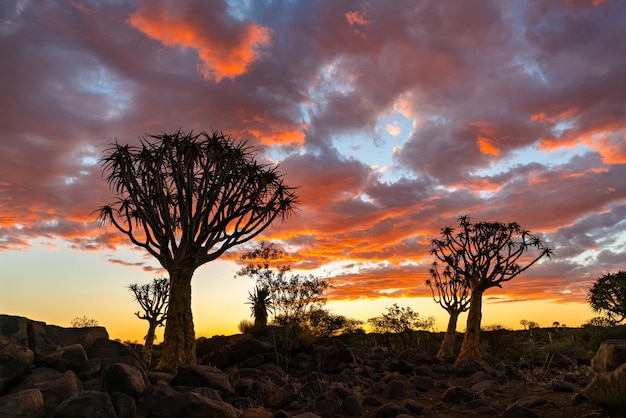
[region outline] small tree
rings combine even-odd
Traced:
[[[166,314],[169,298],[169,279],[162,277],[158,278],[154,278],[152,282],[144,285],[133,284],[129,285],[129,289],[133,294],[135,299],[140,305],[143,310],[143,315],[140,311],[134,314],[139,318],[148,321],[149,325],[147,334],[144,338],[145,342],[142,350],[142,354],[147,364],[150,365],[152,358],[152,352],[156,329],[164,324],[167,318]]]
[[[438,265],[435,261],[430,271],[433,280],[427,280],[426,283],[430,288],[433,299],[449,314],[449,319],[444,339],[436,356],[439,360],[454,354],[454,350],[457,324],[459,315],[469,309],[470,296],[467,282],[448,266],[443,269],[443,275],[439,273]]]
[[[588,291],[588,301],[594,312],[603,314],[606,319],[611,323],[618,324],[626,319],[626,271],[619,271],[616,273],[606,273],[595,282]]]
[[[244,142],[237,142],[220,132],[194,134],[178,131],[173,134],[164,134],[140,138],[141,144],[137,147],[115,143],[105,154],[101,162],[107,175],[107,181],[117,196],[115,201],[100,208],[98,219],[101,223],[110,223],[129,238],[132,243],[145,249],[169,272],[170,296],[160,367],[175,368],[182,363],[196,363],[195,336],[191,307],[191,280],[196,269],[205,263],[215,260],[232,247],[255,238],[277,218],[283,218],[291,212],[296,200],[293,188],[284,185],[282,176],[274,165],[256,163],[251,147]]]
[[[251,315],[254,319],[254,329],[259,330],[267,329],[267,325],[269,312],[272,307],[271,294],[269,288],[256,286],[254,293],[249,293],[248,299],[247,303],[251,305]]]
[[[330,337],[342,334],[355,332],[363,322],[359,320],[348,318],[342,315],[333,314],[324,309],[314,309],[309,311],[306,317],[307,326],[311,331],[314,336],[321,337]]]
[[[466,329],[460,351],[456,363],[468,357],[481,357],[480,346],[480,329],[482,314],[482,294],[491,287],[501,287],[502,283],[511,280],[526,270],[544,256],[550,257],[552,252],[540,239],[522,228],[516,223],[483,222],[472,223],[469,216],[464,216],[459,219],[460,224],[458,232],[452,227],[442,228],[441,238],[432,241],[432,254],[439,260],[447,265],[453,273],[463,277],[471,291],[471,297]],[[534,248],[540,252],[537,256],[528,260],[521,260],[522,255]],[[527,262],[519,265],[520,261]]]
[[[97,320],[92,318],[88,318],[87,316],[82,316],[84,317],[78,317],[74,318],[71,322],[71,326],[75,328],[79,328],[92,327],[100,326]]]
[[[403,347],[407,348],[412,344],[414,331],[422,329],[423,330],[432,329],[434,322],[434,317],[421,318],[418,312],[413,311],[410,307],[400,307],[396,302],[392,306],[387,308],[387,312],[380,316],[368,319],[374,331],[384,335],[387,341],[387,345],[391,346],[389,336],[393,334],[400,337]]]

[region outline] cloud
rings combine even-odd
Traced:
[[[331,1],[252,2],[200,1],[178,2],[161,0],[133,2],[19,2],[2,8],[0,80],[0,250],[25,250],[36,240],[64,239],[75,250],[110,251],[127,243],[114,229],[97,226],[94,211],[114,198],[96,163],[111,142],[137,144],[140,135],[172,131],[219,129],[254,146],[261,162],[277,162],[287,185],[297,187],[300,204],[295,215],[268,228],[261,238],[280,242],[293,251],[289,261],[296,268],[322,271],[329,265],[351,266],[332,273],[339,284],[331,297],[344,299],[388,295],[428,295],[422,284],[429,264],[429,244],[444,226],[454,225],[459,216],[469,214],[476,219],[514,221],[542,236],[555,251],[555,257],[492,294],[497,297],[583,301],[584,287],[604,272],[616,268],[624,250],[626,156],[625,11],[620,1],[583,1],[518,3],[486,1],[450,3],[402,0],[364,5]]]
[[[129,23],[148,36],[161,42],[166,46],[178,46],[195,49],[203,63],[201,71],[205,79],[214,79],[218,82],[225,78],[233,78],[246,72],[247,68],[258,58],[261,48],[270,45],[270,31],[266,28],[250,22],[241,22],[227,15],[227,4],[225,0],[219,0],[210,2],[196,1],[186,2],[183,6],[179,3],[166,0],[160,1],[144,1],[138,10],[130,15]]]

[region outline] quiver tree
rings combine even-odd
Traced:
[[[600,277],[590,288],[588,294],[588,301],[594,312],[603,314],[609,323],[618,324],[626,319],[626,271],[620,271],[616,273],[607,273]]]
[[[157,328],[164,325],[167,318],[166,314],[169,297],[169,291],[170,287],[168,278],[161,277],[159,278],[154,278],[152,282],[144,285],[132,284],[128,287],[133,294],[135,299],[141,306],[143,313],[139,311],[134,314],[139,318],[148,321],[149,324],[142,352],[143,357],[147,364],[151,365],[153,344],[155,339],[155,333]]]
[[[441,238],[433,240],[431,254],[449,267],[452,274],[456,274],[465,280],[470,290],[471,296],[466,328],[460,352],[457,358],[456,363],[468,357],[481,357],[480,346],[480,328],[482,316],[482,294],[491,287],[501,287],[502,283],[511,280],[526,270],[544,256],[550,257],[552,252],[541,240],[515,223],[484,222],[472,223],[469,216],[464,216],[459,219],[459,227],[458,231],[451,227],[442,228]],[[520,259],[529,249],[536,249],[539,253],[533,258]]]
[[[282,176],[274,165],[262,165],[255,161],[252,148],[244,142],[237,142],[219,132],[185,133],[180,130],[174,133],[140,137],[140,146],[114,144],[106,152],[101,161],[110,187],[118,195],[115,201],[100,208],[98,219],[101,223],[110,223],[127,236],[132,243],[145,249],[169,272],[170,293],[162,356],[158,367],[174,368],[182,363],[195,363],[195,337],[191,306],[191,279],[196,269],[206,263],[216,259],[233,246],[255,238],[277,218],[283,218],[291,212],[296,200],[294,189],[284,185]]]
[[[430,288],[433,299],[449,314],[448,324],[444,338],[436,356],[439,359],[443,359],[454,354],[455,338],[458,319],[459,315],[469,309],[470,296],[467,282],[457,272],[452,270],[448,264],[440,274],[437,262],[434,262],[430,271],[432,279],[427,280],[426,283]]]
[[[254,319],[254,330],[263,330],[267,328],[269,312],[272,307],[271,293],[268,287],[259,287],[258,284],[255,288],[254,293],[249,293],[248,299],[247,303],[251,305],[251,315]]]

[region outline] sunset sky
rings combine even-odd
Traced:
[[[132,315],[139,309],[126,286],[146,283],[164,272],[156,260],[132,246],[115,229],[97,226],[94,210],[114,200],[97,162],[111,142],[138,144],[139,135],[219,129],[256,147],[259,162],[277,163],[287,185],[296,187],[300,203],[294,215],[264,231],[259,240],[276,242],[289,252],[292,269],[332,278],[335,286],[328,295],[330,311],[363,320],[380,314],[394,302],[437,319],[437,329],[445,328],[447,312],[435,305],[424,282],[428,276],[430,243],[444,226],[455,225],[459,216],[469,215],[476,221],[516,222],[542,238],[554,251],[554,258],[532,267],[519,278],[486,292],[482,323],[519,328],[521,319],[578,326],[595,316],[585,302],[588,286],[604,272],[626,270],[626,6],[625,0],[479,1],[188,0],[14,0],[0,3],[0,311],[67,327],[72,319],[84,315],[107,327],[110,337],[141,341],[148,324]],[[193,308],[197,335],[232,334],[251,311],[245,303],[254,283],[234,276],[240,266],[235,262],[248,244],[197,270],[193,283]]]

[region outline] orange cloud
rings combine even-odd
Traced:
[[[530,116],[530,120],[534,122],[544,123],[548,122],[552,123],[563,119],[567,119],[575,115],[579,112],[579,107],[574,107],[558,113],[552,112],[553,113],[539,112],[534,114]]]
[[[199,69],[205,79],[214,79],[218,82],[225,78],[233,78],[246,72],[248,66],[260,56],[259,48],[271,44],[269,29],[250,22],[228,21],[222,16],[202,16],[202,10],[197,11],[189,7],[182,13],[177,13],[167,9],[167,5],[156,2],[146,3],[137,11],[130,16],[129,23],[148,36],[159,41],[167,46],[177,46],[196,49],[203,64]]]
[[[496,147],[490,143],[488,139],[483,137],[479,137],[477,141],[477,144],[479,149],[481,153],[488,155],[498,156],[500,154],[500,150]]]
[[[370,23],[369,21],[365,19],[365,13],[361,13],[354,11],[356,12],[349,12],[345,14],[346,19],[348,22],[350,26],[359,25],[366,25]]]

